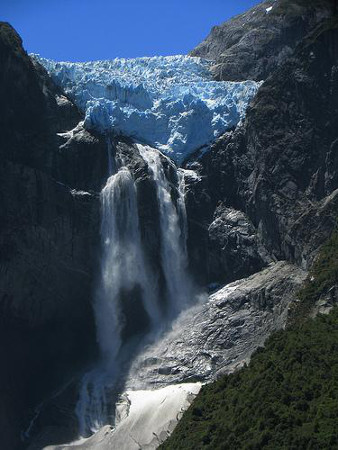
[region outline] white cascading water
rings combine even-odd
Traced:
[[[170,185],[166,177],[161,158],[166,158],[168,163],[177,169],[170,160],[159,153],[159,151],[147,146],[137,145],[140,154],[148,166],[156,184],[161,232],[161,263],[165,278],[167,291],[167,307],[165,316],[161,310],[161,300],[158,295],[155,277],[147,267],[142,246],[138,214],[137,191],[132,175],[127,167],[120,168],[116,174],[110,177],[101,193],[102,223],[101,235],[102,243],[102,260],[100,281],[96,296],[95,311],[97,330],[97,337],[101,353],[101,363],[99,367],[85,375],[82,384],[77,410],[81,435],[86,436],[109,422],[109,403],[111,399],[110,392],[116,382],[122,362],[126,357],[122,348],[124,343],[121,334],[124,322],[121,302],[124,291],[133,292],[134,287],[142,294],[135,299],[142,302],[142,306],[150,321],[148,336],[154,335],[190,303],[193,296],[192,284],[187,272],[186,233],[186,217],[183,188],[184,184],[183,174],[178,172],[178,193],[177,206],[173,203]],[[108,145],[109,154],[112,148]]]
[[[178,173],[179,183],[178,189],[179,197],[177,202],[178,212],[172,200],[170,186],[165,174],[161,160],[161,156],[167,160],[168,164],[172,165],[176,168],[171,161],[157,150],[150,147],[137,144],[140,154],[152,172],[156,185],[159,208],[160,221],[162,241],[161,254],[162,265],[164,272],[168,293],[169,301],[169,313],[171,318],[175,316],[186,307],[191,299],[193,291],[191,282],[187,272],[186,231],[186,217],[184,197],[184,193],[181,184],[183,180],[183,175]]]

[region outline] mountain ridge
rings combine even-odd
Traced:
[[[249,10],[218,26],[214,27],[206,39],[189,53],[193,56],[200,56],[214,61],[213,71],[215,79],[236,81],[245,79],[264,80],[281,64],[291,55],[298,42],[322,20],[331,16],[334,11],[335,0],[329,0],[319,1],[315,0],[308,2],[301,0],[267,0],[260,3]]]

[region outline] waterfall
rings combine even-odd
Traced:
[[[114,364],[116,357],[121,345],[121,338],[126,319],[121,314],[123,310],[122,301],[128,297],[130,302],[134,303],[133,307],[140,311],[135,302],[139,301],[150,322],[149,328],[160,321],[160,314],[151,281],[152,277],[147,269],[141,242],[138,214],[137,195],[135,184],[131,174],[126,167],[122,167],[117,174],[110,177],[101,194],[102,214],[102,234],[103,248],[101,282],[95,306],[98,340],[103,359],[107,365]]]
[[[109,403],[113,402],[111,392],[120,374],[121,367],[128,356],[128,344],[134,339],[140,344],[145,337],[153,336],[189,304],[193,295],[192,284],[187,272],[186,231],[186,216],[184,198],[184,178],[182,173],[177,173],[176,201],[173,200],[172,188],[168,180],[162,163],[163,159],[176,172],[176,166],[167,158],[151,147],[137,145],[138,151],[145,162],[155,183],[158,202],[161,240],[161,264],[165,280],[167,301],[165,311],[155,282],[156,276],[147,265],[141,238],[137,197],[137,190],[132,174],[126,166],[121,167],[115,174],[109,177],[101,193],[101,230],[102,254],[100,278],[95,300],[95,312],[97,331],[97,338],[102,359],[98,367],[83,378],[77,410],[81,435],[85,436],[109,422]],[[111,144],[107,151],[111,154]]]
[[[157,150],[150,147],[137,144],[139,152],[153,174],[153,178],[156,183],[157,196],[158,200],[162,241],[161,252],[161,261],[164,272],[169,298],[169,311],[172,317],[187,307],[191,300],[193,294],[192,285],[187,270],[188,261],[186,247],[186,216],[183,187],[184,178],[182,173],[178,174],[178,192],[177,207],[175,207],[172,197],[170,185],[165,173],[161,158],[163,158],[177,171],[176,167],[171,160],[163,155]]]

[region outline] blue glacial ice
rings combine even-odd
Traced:
[[[213,141],[227,130],[237,125],[244,116],[247,106],[258,90],[260,83],[252,81],[234,82],[214,82],[210,70],[211,62],[196,57],[180,56],[158,57],[130,59],[119,59],[81,63],[57,62],[34,55],[45,67],[57,84],[61,86],[85,114],[85,128],[105,133],[111,132],[128,136],[138,141],[159,149],[180,164],[191,153]]]

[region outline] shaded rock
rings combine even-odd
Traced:
[[[1,267],[2,271],[1,284],[1,305],[3,313],[23,319],[33,326],[38,326],[65,313],[65,309],[76,308],[74,303],[69,302],[69,294],[75,302],[88,295],[92,279],[91,275],[95,259],[88,259],[88,255],[94,255],[98,239],[97,232],[100,222],[98,197],[85,192],[71,191],[65,186],[52,180],[42,172],[7,162],[0,167],[1,203]]]
[[[213,69],[216,79],[234,81],[251,79],[259,81],[265,79],[275,71],[293,52],[297,45],[315,25],[332,14],[334,10],[334,2],[329,0],[313,0],[309,1],[299,0],[267,0],[260,3],[249,10],[218,26],[213,27],[209,36],[190,53],[191,55],[216,60]]]
[[[190,171],[192,169],[197,176],[192,177],[184,175],[185,183],[185,201],[187,214],[188,230],[187,247],[189,258],[190,270],[194,277],[196,282],[203,286],[211,282],[208,272],[208,245],[209,241],[208,230],[209,226],[212,221],[213,215],[216,205],[215,205],[208,189],[208,176],[200,177],[199,174],[204,173],[202,164],[195,162],[188,165]]]
[[[222,172],[198,176],[206,173],[202,163],[206,160],[202,158],[200,163],[188,163],[188,166],[196,168],[195,177],[186,177],[186,203],[188,218],[188,249],[191,269],[198,283],[203,285],[213,283],[223,284],[247,276],[260,270],[273,260],[258,236],[258,232],[249,218],[244,212],[230,207],[225,207],[221,199],[222,191],[217,191],[217,198],[209,186],[217,180],[222,180]]]
[[[2,407],[0,411],[1,449],[15,450],[27,444],[21,442],[20,433],[26,429],[37,405],[96,355],[95,328],[91,303],[99,240],[100,219],[99,198],[94,191],[100,188],[107,174],[106,141],[84,132],[78,124],[82,117],[76,107],[51,80],[43,68],[32,61],[23,49],[21,39],[10,25],[0,22],[0,29],[0,213],[0,323],[0,358],[4,362],[0,377]]]
[[[13,423],[7,424],[0,418],[1,426],[6,426],[6,436],[14,435],[18,441],[21,432],[28,426],[30,409],[80,368],[82,363],[95,355],[95,329],[91,307],[91,297],[99,223],[99,203],[97,197],[86,193],[72,191],[40,171],[4,161],[0,169],[1,204],[0,215],[1,228],[0,237],[0,305],[1,327],[0,352],[2,360],[6,362],[2,374],[3,379],[1,385],[5,390],[2,400],[6,406],[6,417],[12,417]],[[3,448],[15,449],[17,444],[6,444],[6,439],[1,441]]]
[[[72,130],[61,133],[58,133],[58,150],[54,153],[53,168],[53,176],[67,185],[82,190],[89,190],[97,192],[101,191],[108,176],[108,164],[107,143],[103,138],[87,131],[83,127],[83,123],[81,120]]]
[[[213,222],[210,225],[208,231],[209,240],[208,247],[208,269],[209,279],[219,283],[226,281],[231,281],[245,277],[259,271],[271,261],[268,253],[260,243],[257,236],[256,230],[246,215],[242,212],[230,208],[226,208],[221,205],[215,211]]]
[[[248,111],[244,124],[231,133],[227,133],[213,145],[210,151],[201,156],[198,162],[197,171],[201,181],[191,185],[188,203],[188,212],[192,211],[192,217],[202,217],[206,225],[213,221],[210,210],[215,211],[218,202],[245,213],[255,228],[258,238],[273,259],[286,259],[307,268],[313,260],[320,246],[327,238],[335,226],[337,214],[337,164],[338,96],[334,94],[338,88],[337,70],[338,52],[338,26],[335,18],[319,26],[299,47],[291,59],[284,63],[262,86]],[[206,229],[199,228],[205,239],[199,238],[190,243],[191,247],[199,247],[193,251],[198,254],[205,252],[205,242],[209,238]],[[209,211],[203,204],[206,197]]]

